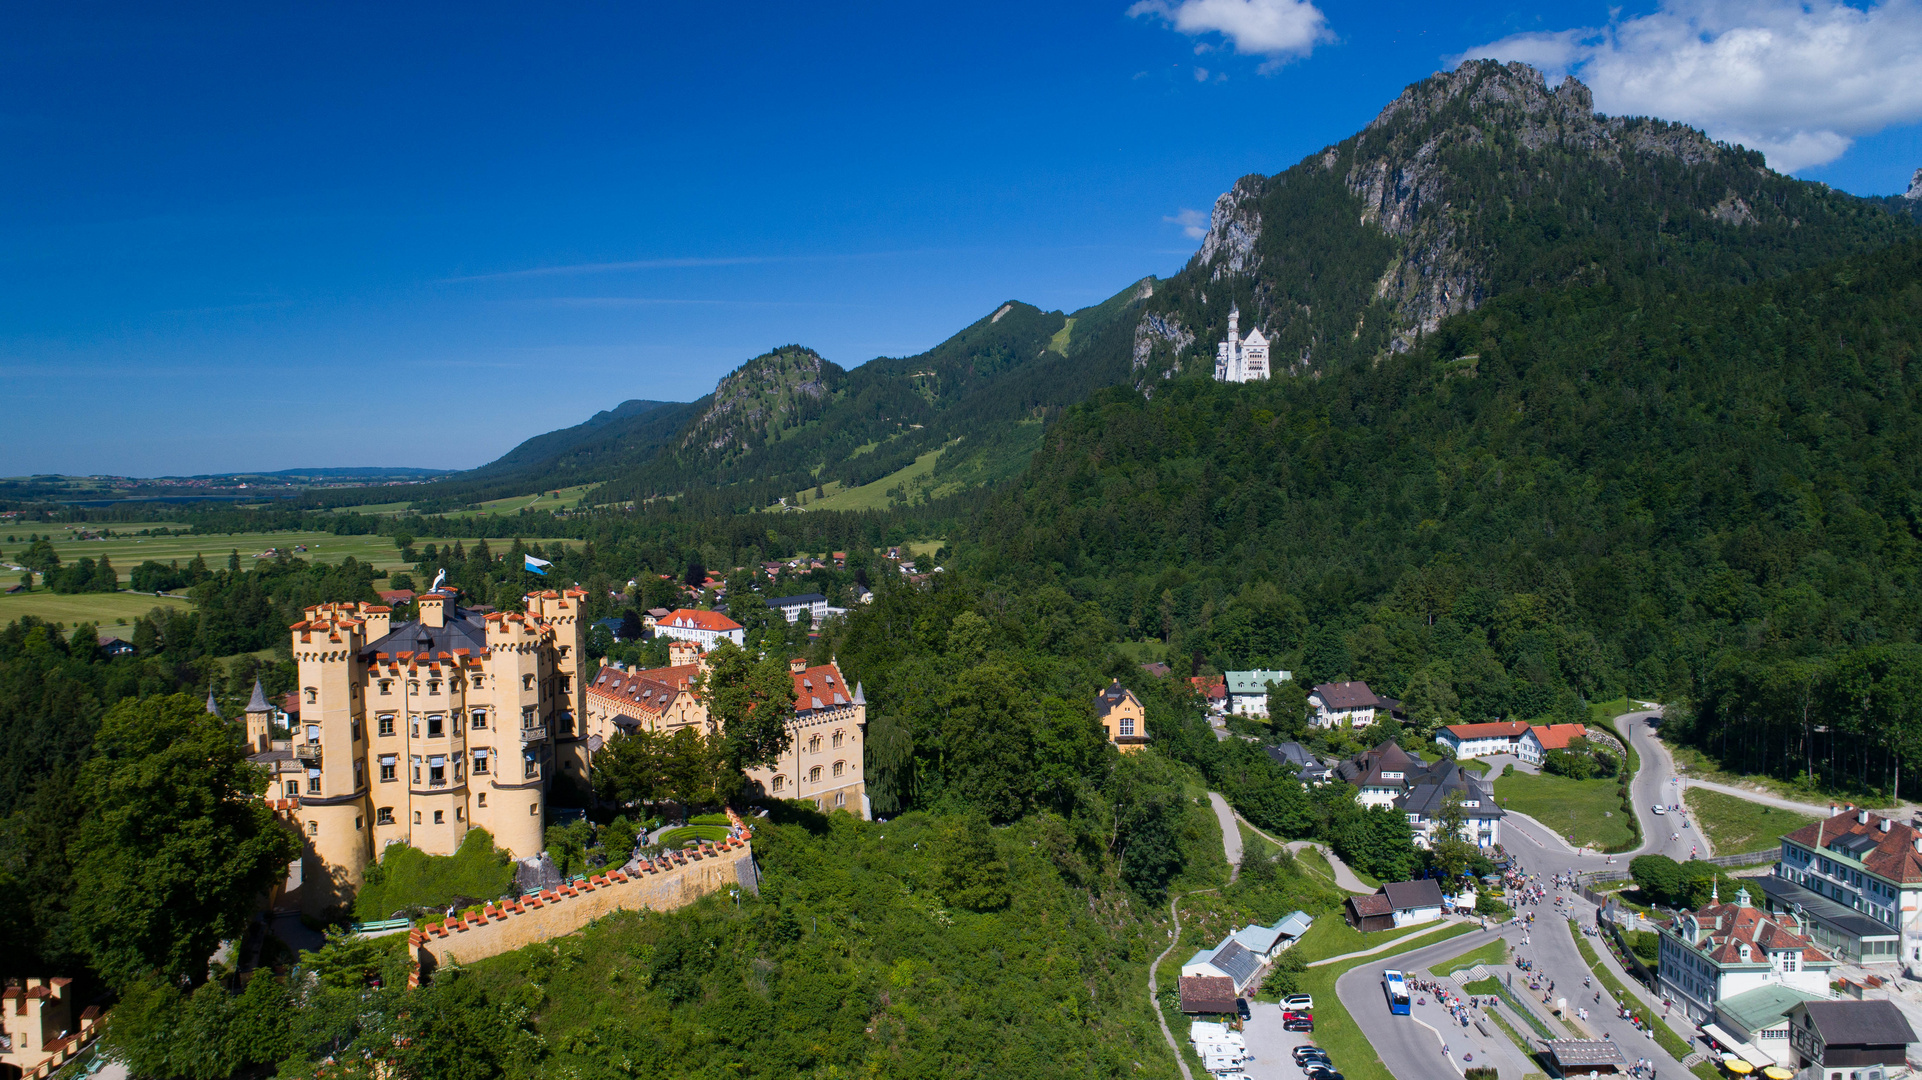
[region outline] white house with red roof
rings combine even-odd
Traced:
[[[1864,964],[1905,964],[1922,968],[1922,829],[1865,810],[1832,806],[1835,815],[1782,836],[1781,856],[1772,875],[1757,880],[1773,905],[1798,906],[1808,914],[1816,942],[1846,960]]]
[[[1742,887],[1732,902],[1715,901],[1696,912],[1683,912],[1660,925],[1658,981],[1661,992],[1681,1006],[1689,1018],[1699,1023],[1714,1019],[1718,1001],[1775,985],[1823,1000],[1830,998],[1829,980],[1837,961],[1815,946],[1800,915],[1774,916],[1751,905],[1747,887]]]
[[[1436,733],[1436,741],[1451,748],[1458,759],[1511,753],[1526,763],[1540,765],[1547,750],[1567,749],[1573,740],[1587,737],[1586,727],[1580,724],[1532,725],[1523,721],[1449,725]]]
[[[744,645],[745,631],[741,624],[717,612],[691,608],[682,608],[669,613],[665,617],[657,619],[654,627],[656,635],[697,644],[704,650],[712,647],[724,639],[738,645]]]
[[[1364,681],[1335,682],[1316,685],[1308,696],[1309,705],[1314,711],[1312,722],[1317,726],[1327,728],[1362,726],[1372,724],[1377,712],[1391,712],[1399,704],[1393,700],[1379,697]]]

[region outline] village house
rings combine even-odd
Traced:
[[[1267,697],[1270,683],[1283,683],[1291,680],[1291,673],[1283,670],[1256,669],[1245,671],[1229,671],[1224,674],[1227,698],[1226,710],[1236,715],[1268,717]]]
[[[1710,1023],[1715,1019],[1717,1003],[1768,985],[1779,985],[1824,999],[1829,996],[1829,977],[1836,961],[1813,945],[1796,916],[1779,919],[1751,905],[1747,887],[1741,888],[1732,902],[1715,901],[1696,912],[1682,912],[1661,924],[1657,979],[1660,990],[1697,1023]]]
[[[797,623],[804,613],[810,617],[810,625],[817,626],[825,620],[830,612],[826,596],[818,592],[770,599],[765,602],[770,610],[779,611],[789,624]]]
[[[1450,759],[1429,763],[1388,740],[1336,766],[1333,775],[1359,788],[1358,799],[1365,806],[1390,806],[1404,813],[1414,830],[1414,842],[1423,849],[1432,846],[1435,831],[1451,795],[1459,802],[1464,820],[1461,838],[1486,849],[1501,844],[1501,822],[1505,815],[1492,794],[1492,784],[1471,773]]]
[[[740,624],[718,612],[689,608],[682,608],[667,614],[657,620],[654,628],[656,636],[692,642],[705,650],[724,640],[744,646],[745,630]]]
[[[1314,710],[1313,724],[1325,728],[1366,726],[1373,723],[1378,711],[1391,713],[1400,703],[1379,697],[1362,681],[1318,684],[1308,695],[1309,706]]]
[[[305,841],[300,906],[316,916],[347,903],[387,844],[403,842],[429,854],[453,854],[470,828],[485,828],[515,858],[535,856],[543,849],[546,791],[560,766],[586,777],[587,758],[579,727],[584,628],[579,617],[584,590],[528,593],[524,613],[486,613],[461,608],[452,589],[417,596],[418,620],[390,626],[391,608],[362,602],[313,605],[291,629],[293,658],[298,667],[299,705],[291,752],[302,773],[295,816]],[[257,754],[274,751],[262,695],[248,709],[248,736]]]
[[[812,667],[799,657],[788,664],[796,698],[795,713],[788,724],[792,745],[774,765],[746,770],[750,785],[761,794],[780,799],[806,799],[823,811],[842,810],[868,818],[864,776],[865,696],[860,684],[849,690],[836,662]],[[618,734],[644,730],[670,735],[690,726],[705,739],[719,736],[720,730],[697,691],[695,682],[707,670],[704,650],[690,642],[676,641],[669,646],[671,663],[666,668],[626,671],[615,665],[604,666],[586,688],[586,748],[595,754]]]
[[[1905,1067],[1907,1047],[1917,1036],[1900,1008],[1888,1000],[1838,1001],[1809,1001],[1797,1006],[1788,1017],[1792,1045],[1801,1066],[1813,1080],[1854,1080],[1876,1065],[1894,1069]]]
[[[1442,916],[1443,896],[1438,883],[1432,878],[1385,884],[1374,895],[1350,897],[1345,904],[1349,922],[1360,931],[1371,932],[1439,920]]]
[[[1148,743],[1143,705],[1133,692],[1122,687],[1117,680],[1095,696],[1095,712],[1109,743],[1124,753],[1137,751]]]
[[[1573,741],[1587,737],[1586,727],[1580,724],[1532,725],[1523,721],[1449,725],[1436,733],[1436,742],[1450,747],[1458,759],[1510,754],[1531,765],[1541,765],[1547,750],[1567,749]]]
[[[1334,770],[1320,761],[1303,745],[1293,740],[1266,747],[1265,751],[1272,761],[1286,770],[1293,772],[1302,783],[1304,787],[1329,781],[1334,775]]]
[[[1808,917],[1810,934],[1816,944],[1843,959],[1862,964],[1922,963],[1922,830],[1867,811],[1831,806],[1832,817],[1782,836],[1781,856],[1772,874],[1757,880],[1772,906],[1784,910],[1799,909]]]
[[[1210,711],[1221,713],[1226,711],[1228,699],[1224,676],[1213,676],[1191,676],[1189,680],[1197,695],[1201,697]]]

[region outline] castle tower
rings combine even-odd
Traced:
[[[302,902],[304,911],[317,915],[350,903],[372,855],[365,762],[365,718],[359,651],[366,642],[366,625],[353,605],[331,604],[308,608],[308,620],[293,625],[292,652],[298,671],[302,726],[293,739],[295,756],[303,767],[299,819],[307,846],[303,866]]]
[[[463,658],[457,651],[467,639],[454,633],[448,618],[453,596],[432,591],[417,599],[420,618],[409,633],[405,624],[389,645],[400,669],[406,724],[403,734],[405,756],[395,763],[402,768],[406,794],[405,807],[396,820],[411,845],[430,854],[449,855],[458,850],[471,824],[469,820],[467,692]]]
[[[524,597],[528,613],[538,613],[552,634],[556,657],[552,691],[552,703],[555,769],[579,784],[589,785],[588,749],[586,745],[586,687],[581,676],[585,645],[585,629],[580,616],[584,609],[586,593],[584,589],[572,588],[560,592],[549,590]]]
[[[266,698],[261,684],[258,678],[253,687],[252,695],[245,711],[245,731],[250,753],[263,753],[272,749],[272,730],[271,717],[273,710]]]
[[[492,613],[485,618],[489,679],[494,707],[489,781],[477,785],[473,811],[474,824],[489,830],[496,845],[525,858],[543,849],[546,780],[552,766],[551,711],[552,679],[543,681],[540,659],[548,632],[536,614]]]

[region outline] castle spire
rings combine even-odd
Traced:
[[[245,711],[249,713],[262,713],[271,712],[272,708],[265,698],[264,691],[260,680],[256,679],[251,697]]]
[[[213,715],[219,715],[219,711],[213,691],[210,688],[205,705],[206,712]]]

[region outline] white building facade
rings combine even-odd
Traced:
[[[1218,345],[1215,379],[1223,382],[1242,383],[1270,379],[1269,342],[1259,329],[1251,329],[1246,340],[1240,337],[1238,329],[1239,307],[1230,310],[1228,337]]]

